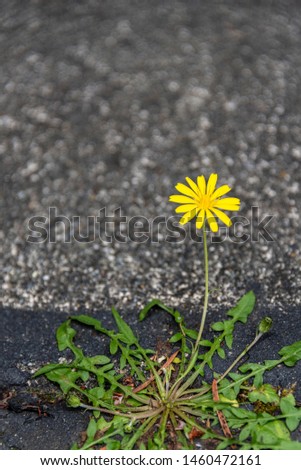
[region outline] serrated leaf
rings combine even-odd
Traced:
[[[283,357],[284,361],[283,361],[285,365],[290,367],[294,366],[297,362],[297,361],[301,360],[301,341],[297,341],[299,342],[296,342],[291,345],[283,347],[279,352],[279,355]]]
[[[113,306],[112,311],[113,315],[119,331],[121,333],[122,337],[122,341],[123,341],[129,345],[131,345],[137,343],[137,339],[129,325],[123,320],[115,308]]]
[[[110,337],[114,336],[116,333],[107,329],[102,326],[101,322],[93,317],[91,317],[87,315],[79,315],[75,316],[71,316],[70,318],[74,321],[84,324],[88,326],[93,326],[95,330],[104,334]]]
[[[70,324],[70,320],[68,320],[59,326],[56,332],[56,337],[59,351],[62,351],[68,348],[72,350],[73,344],[73,339],[76,334],[76,330],[71,327]]]
[[[46,375],[48,379],[59,384],[61,389],[65,394],[69,392],[71,389],[75,387],[75,383],[78,378],[80,378],[80,373],[72,370],[71,368],[65,368],[58,368],[47,373]]]
[[[274,388],[269,384],[263,384],[262,386],[255,390],[249,393],[249,399],[251,402],[260,401],[263,403],[279,403],[279,397]]]
[[[231,415],[242,420],[247,420],[256,418],[256,416],[257,416],[255,412],[242,408],[230,407],[232,408],[225,410],[226,416],[228,416],[227,412],[228,414],[229,412],[229,418]]]
[[[282,441],[286,441],[290,439],[290,434],[287,428],[284,423],[280,420],[275,419],[275,420],[269,422],[263,425],[258,425],[253,429],[252,436],[254,440],[258,443],[262,444],[269,445],[277,444]]]
[[[249,371],[256,374],[254,376],[254,380],[253,384],[255,388],[259,388],[262,385],[263,381],[263,375],[266,370],[270,370],[271,369],[279,364],[279,360],[266,360],[263,366],[263,364],[255,363],[251,363],[243,364],[243,365],[239,367],[239,370],[244,373],[245,373]]]
[[[229,373],[229,377],[232,379],[234,383],[233,388],[235,395],[236,397],[240,391],[242,381],[243,377],[241,374],[235,373]]]
[[[89,390],[89,396],[96,397],[94,398],[99,399],[103,398],[104,394],[104,387],[102,386],[97,386],[99,387],[95,387]]]
[[[239,321],[245,324],[247,320],[249,315],[253,310],[255,305],[256,298],[254,292],[250,291],[244,295],[239,301],[236,306],[231,309],[227,312],[227,315],[232,317],[235,321]]]
[[[295,430],[298,427],[301,420],[301,409],[295,407],[296,402],[294,396],[290,394],[280,399],[280,408],[284,416],[285,415],[291,415],[286,417],[286,424],[288,428],[291,432]]]

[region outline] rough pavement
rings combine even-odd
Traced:
[[[230,239],[221,242],[225,234],[210,244],[210,314],[217,317],[251,287],[257,294],[257,318],[270,312],[281,332],[282,344],[276,329],[270,337],[272,351],[299,338],[301,328],[299,287],[301,282],[299,215],[300,202],[301,120],[300,108],[301,58],[300,54],[301,22],[300,6],[294,1],[264,2],[206,1],[86,1],[0,0],[0,79],[1,229],[1,295],[4,348],[7,354],[4,365],[13,369],[3,385],[22,387],[27,383],[17,375],[33,361],[35,367],[55,354],[55,343],[45,355],[31,349],[31,344],[40,342],[36,329],[47,344],[53,340],[54,327],[71,312],[87,312],[106,317],[113,304],[136,326],[137,311],[151,298],[156,297],[182,311],[194,326],[202,299],[202,245],[188,236],[178,244],[165,239],[169,230],[155,218],[174,216],[174,205],[167,201],[176,183],[202,174],[219,173],[221,183],[233,184],[233,194],[241,199],[240,226],[230,229]],[[56,214],[72,219],[70,243],[65,243],[62,222],[50,229],[56,243],[49,243],[50,231],[46,242],[28,243],[30,219],[38,216],[49,219],[49,207],[56,208]],[[103,217],[102,207],[110,217],[118,207],[126,220],[112,242],[105,240],[104,225],[93,235],[93,217]],[[147,241],[129,239],[130,221],[134,217],[142,217]],[[22,441],[19,432],[13,444],[3,443],[8,447],[31,448],[33,440]],[[274,216],[266,227],[273,240],[263,239],[260,222],[268,215]],[[75,238],[87,233],[87,220],[90,225],[87,242],[78,243]],[[70,442],[55,441],[38,444],[70,446]],[[287,382],[293,382],[292,371],[287,371]],[[148,223],[155,229],[150,240]],[[107,225],[108,235],[112,234],[112,225]],[[8,345],[17,347],[14,355]]]

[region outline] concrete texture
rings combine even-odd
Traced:
[[[32,353],[35,367],[50,359],[55,352],[53,332],[59,321],[71,313],[89,312],[105,319],[112,304],[136,327],[138,310],[153,296],[181,310],[192,325],[196,325],[203,293],[202,246],[187,235],[179,244],[166,239],[169,230],[162,223],[145,242],[127,234],[133,231],[129,218],[140,217],[148,236],[148,224],[158,217],[174,217],[174,205],[167,201],[176,183],[203,174],[220,173],[220,184],[233,184],[233,195],[241,199],[240,226],[232,228],[227,241],[223,230],[210,246],[211,318],[218,317],[251,287],[257,295],[256,319],[272,311],[283,340],[280,345],[277,329],[269,338],[269,349],[273,354],[282,346],[300,338],[301,327],[299,290],[301,279],[299,216],[300,199],[301,125],[300,103],[301,63],[300,49],[301,29],[301,9],[296,1],[247,1],[239,4],[235,1],[86,1],[0,0],[0,82],[1,228],[1,296],[4,345],[11,371],[5,370],[4,386],[25,387],[27,383],[19,364],[29,373]],[[70,242],[64,243],[63,223],[52,224],[47,240],[41,243],[29,243],[33,217],[41,217],[47,227],[50,207],[60,216],[72,219]],[[103,207],[109,217],[120,207],[120,215],[127,218],[111,243],[104,235]],[[266,226],[271,241],[264,239],[261,221],[268,215],[273,216]],[[12,446],[27,448],[35,445],[32,440],[22,441],[18,436]],[[86,242],[77,242],[79,226],[83,237],[89,221],[90,227]],[[93,235],[93,218],[101,215],[100,229]],[[39,344],[39,353],[30,352],[32,343]],[[69,446],[69,442],[58,439],[53,445]],[[290,369],[286,378],[289,383],[296,379]],[[108,237],[114,228],[107,223]],[[7,349],[8,340],[17,350]],[[243,233],[249,238],[241,244]]]

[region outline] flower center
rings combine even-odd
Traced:
[[[200,203],[199,205],[201,209],[205,209],[205,210],[210,208],[211,203],[210,196],[208,195],[203,195],[201,199],[200,198]]]

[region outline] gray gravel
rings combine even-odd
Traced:
[[[171,2],[73,1],[2,1],[1,6],[1,109],[0,124],[1,134],[2,226],[1,230],[3,289],[1,297],[4,306],[31,309],[53,308],[68,311],[109,309],[113,304],[124,311],[137,310],[149,299],[155,296],[187,312],[196,310],[202,296],[201,245],[190,240],[178,244],[166,242],[163,227],[158,244],[129,242],[104,243],[97,237],[88,243],[63,243],[63,232],[57,223],[58,243],[31,244],[27,242],[29,217],[48,216],[49,207],[56,207],[58,215],[80,216],[84,234],[88,215],[96,217],[104,206],[109,216],[120,206],[124,217],[143,216],[151,221],[158,216],[172,217],[175,206],[167,202],[175,184],[186,176],[219,172],[221,183],[233,184],[233,193],[243,201],[240,216],[250,219],[252,206],[259,206],[259,219],[270,213],[274,217],[267,227],[274,240],[270,243],[249,241],[244,244],[225,242],[210,247],[211,303],[231,302],[251,287],[257,289],[264,306],[277,305],[286,311],[288,305],[300,305],[300,254],[297,236],[301,149],[300,81],[301,75],[301,11],[296,2],[245,2],[237,8],[237,2],[176,1]]]
[[[113,304],[133,323],[137,323],[137,313],[146,302],[155,297],[182,311],[190,323],[196,325],[203,295],[202,246],[188,236],[180,244],[167,241],[168,230],[161,223],[158,238],[141,243],[127,238],[130,217],[145,217],[150,224],[158,217],[174,217],[174,205],[167,201],[176,183],[203,174],[220,173],[220,184],[233,184],[233,195],[242,199],[240,215],[248,241],[240,243],[241,231],[230,230],[230,240],[210,244],[211,319],[219,315],[250,288],[257,294],[257,318],[270,312],[284,337],[281,345],[274,335],[274,350],[297,338],[301,329],[300,304],[301,266],[299,225],[301,164],[301,9],[298,1],[236,1],[86,0],[80,1],[0,0],[0,82],[1,228],[1,291],[2,322],[10,332],[15,324],[11,319],[16,315],[19,330],[27,331],[27,343],[35,342],[34,324],[45,324],[53,332],[52,311],[56,322],[72,312],[88,312],[105,317]],[[118,207],[127,219],[116,241],[105,240],[103,225],[96,238],[90,230],[86,244],[73,239],[79,228],[76,219],[72,226],[70,243],[65,243],[62,222],[51,228],[52,236],[56,235],[56,243],[28,243],[29,221],[36,216],[49,218],[49,207],[55,207],[58,215],[71,219],[78,215],[82,235],[103,207],[110,217]],[[27,382],[16,364],[17,356],[12,355],[5,364],[4,385],[19,386]],[[273,216],[266,228],[273,240],[268,242],[258,232],[258,223],[268,215]],[[30,352],[22,342],[23,366],[30,361]],[[18,346],[18,337],[8,335],[5,340]],[[30,318],[34,327],[25,330]],[[37,362],[40,355],[35,351],[33,356]],[[251,207],[258,207],[258,217]],[[20,448],[32,445],[26,441]]]

